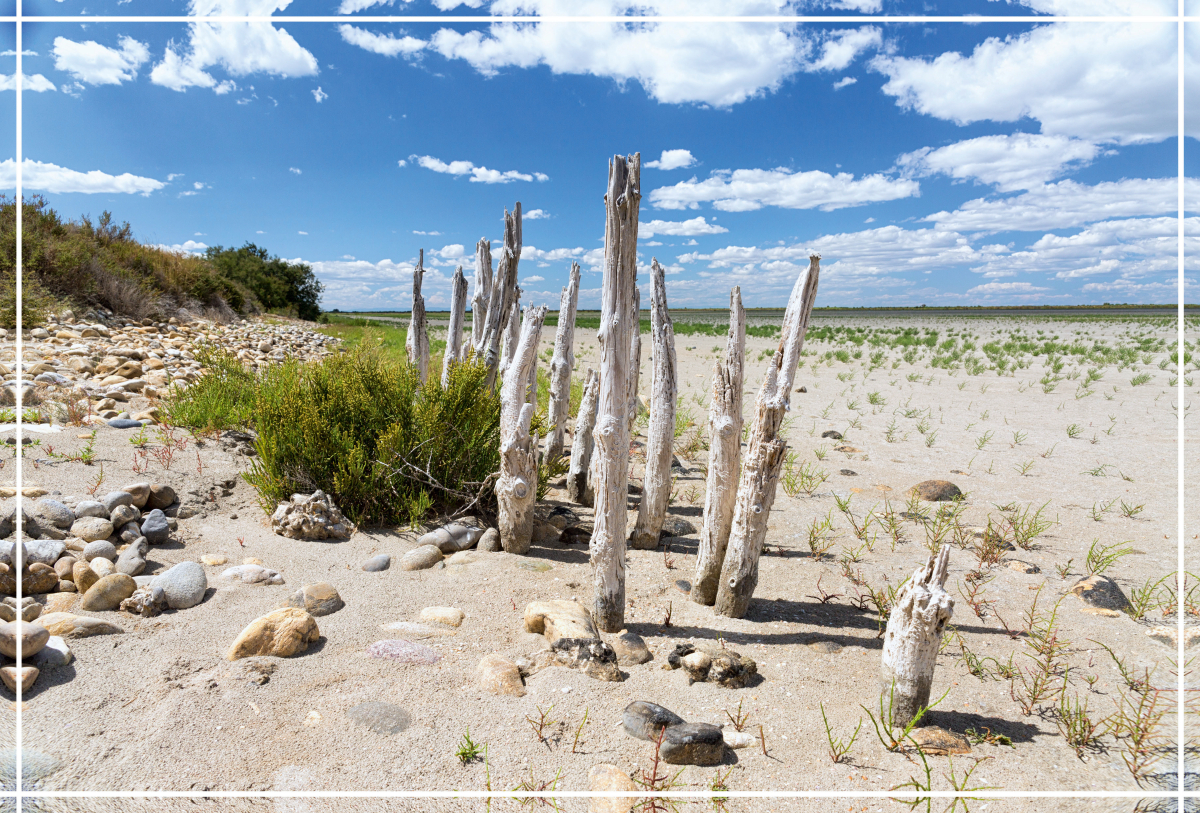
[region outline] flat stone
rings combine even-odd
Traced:
[[[407,552],[401,559],[400,564],[401,569],[407,571],[414,571],[428,569],[439,563],[443,557],[441,550],[436,545],[423,545]]]
[[[74,514],[77,520],[89,517],[103,519],[107,520],[110,512],[99,501],[89,500],[85,500],[77,503],[74,510]]]
[[[848,469],[841,469],[839,472],[840,475],[845,476],[858,476],[856,472],[852,470]]]
[[[844,649],[843,645],[827,640],[817,641],[811,642],[806,646],[810,649],[821,654],[835,654],[839,653]]]
[[[525,690],[517,664],[498,653],[492,653],[484,656],[477,668],[477,672],[481,688],[494,694],[520,697],[525,695]]]
[[[314,617],[320,617],[329,615],[343,608],[345,604],[335,588],[327,582],[321,582],[305,586],[288,597],[284,605],[304,610]]]
[[[64,541],[51,539],[32,539],[27,537],[23,540],[26,552],[25,557],[26,564],[42,563],[53,567],[66,551]]]
[[[532,601],[526,608],[524,614],[524,628],[526,632],[543,634],[548,642],[552,645],[560,639],[600,639],[599,633],[588,610],[576,601],[564,600]]]
[[[442,553],[447,555],[468,549],[476,545],[483,533],[484,529],[457,523],[452,523],[425,534],[418,541],[418,545],[435,545]]]
[[[242,631],[231,647],[226,658],[231,661],[250,656],[292,657],[307,650],[309,644],[316,641],[320,636],[318,627],[313,617],[305,611],[295,608],[288,607],[275,610],[255,620]]]
[[[266,585],[277,585],[284,584],[284,577],[277,571],[254,564],[243,564],[225,570],[221,575],[222,579],[237,581],[247,584]]]
[[[1007,560],[1006,564],[1009,569],[1022,573],[1029,574],[1035,574],[1042,571],[1038,565],[1020,560]]]
[[[195,562],[181,562],[163,573],[153,577],[149,585],[161,587],[166,594],[168,606],[173,609],[187,609],[200,603],[204,596],[208,586],[203,566]]]
[[[115,573],[98,580],[83,596],[79,607],[85,611],[106,611],[118,609],[123,601],[131,596],[137,587],[132,577],[126,574]]]
[[[725,744],[721,729],[714,725],[703,723],[683,723],[666,727],[659,753],[663,761],[669,764],[682,765],[712,766],[720,763],[724,756]]]
[[[962,498],[962,492],[956,485],[948,481],[940,480],[927,480],[919,483],[911,488],[909,493],[915,494],[919,499],[927,501],[952,501]]]
[[[78,639],[107,634],[119,634],[125,632],[122,628],[109,622],[86,616],[80,616],[67,612],[54,612],[42,615],[39,619],[40,624],[53,636],[59,636],[65,639]]]
[[[546,562],[542,561],[523,559],[515,563],[515,567],[535,572],[546,572],[553,569],[553,566]]]
[[[655,741],[658,737],[660,730],[666,727],[683,724],[685,720],[664,707],[647,701],[639,701],[631,702],[625,709],[622,714],[623,727],[627,734],[636,738],[649,741]]]
[[[119,506],[134,507],[132,494],[123,490],[110,492],[99,500],[110,514]]]
[[[924,754],[933,755],[966,754],[971,753],[971,745],[963,735],[948,731],[937,726],[926,726],[912,730],[911,736],[915,744]]]
[[[229,559],[225,555],[206,554],[201,557],[201,563],[208,566],[220,566],[228,563]]]
[[[140,428],[144,424],[140,421],[134,420],[127,418],[114,418],[107,421],[107,425],[113,428],[120,429],[125,429]]]
[[[1081,579],[1071,588],[1071,592],[1091,607],[1118,612],[1125,610],[1129,605],[1128,599],[1118,585],[1109,577],[1101,575],[1094,575]]]
[[[603,763],[593,766],[588,773],[588,790],[594,792],[610,792],[629,793],[636,792],[638,788],[626,773],[614,764]],[[628,813],[639,800],[634,796],[589,797],[588,813]]]
[[[725,744],[730,748],[735,749],[740,749],[748,747],[759,741],[753,734],[744,731],[740,732],[733,729],[722,729],[722,733]]]
[[[611,645],[617,656],[619,665],[636,665],[645,663],[652,660],[653,656],[644,641],[639,635],[626,631],[615,637],[611,641]]]
[[[379,734],[390,735],[398,733],[406,729],[411,723],[411,716],[407,711],[397,705],[376,701],[367,701],[353,707],[346,712],[347,717],[354,722],[364,726]]]
[[[437,652],[431,648],[402,639],[389,639],[375,642],[369,646],[366,651],[367,656],[376,659],[391,660],[406,663],[428,665],[436,663],[440,658]]]
[[[439,606],[423,608],[419,616],[421,621],[441,624],[453,627],[459,627],[465,617],[465,612],[458,608]]]
[[[77,519],[72,525],[70,531],[71,535],[87,542],[104,540],[113,535],[114,529],[111,522],[106,518],[86,516]]]
[[[388,554],[379,554],[364,562],[361,568],[365,572],[380,572],[389,569],[392,557]]]

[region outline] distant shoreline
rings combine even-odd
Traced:
[[[1024,316],[1029,315],[1052,316],[1172,316],[1178,313],[1178,304],[1129,305],[1095,305],[1064,306],[1058,305],[1032,306],[1015,306],[855,307],[814,307],[813,315],[846,316]],[[341,316],[372,318],[408,318],[411,312],[391,310],[367,310],[345,311],[327,311]],[[724,308],[671,308],[671,314],[702,316],[726,313]],[[784,308],[746,308],[747,315],[760,317],[783,316]],[[1185,310],[1200,315],[1200,304],[1184,304]],[[449,315],[449,310],[428,310],[427,316]],[[599,315],[599,311],[579,309],[578,314]]]

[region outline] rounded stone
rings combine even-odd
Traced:
[[[963,495],[960,489],[954,484],[948,481],[940,480],[928,480],[919,483],[910,489],[910,493],[915,494],[919,499],[927,501],[951,501],[960,499]]]
[[[146,506],[152,509],[162,509],[166,508],[175,502],[177,498],[176,493],[170,486],[163,484],[153,484],[150,489],[150,493],[147,501]]]
[[[625,708],[622,715],[622,721],[626,733],[639,739],[650,741],[656,740],[661,729],[685,723],[683,719],[664,707],[647,701],[634,701]]]
[[[106,509],[102,503],[92,500],[85,500],[78,503],[74,510],[74,515],[77,520],[85,517],[91,517],[105,519],[109,516],[110,511]]]
[[[77,537],[87,542],[106,539],[113,535],[114,529],[106,514],[105,517],[86,516],[78,519],[72,524],[70,532],[72,536]]]
[[[133,507],[133,495],[124,490],[111,492],[105,495],[100,501],[110,514],[119,506],[124,506]]]
[[[78,560],[72,556],[63,556],[56,561],[54,565],[55,570],[60,579],[73,581],[73,569]]]
[[[440,549],[434,545],[423,545],[408,552],[403,556],[400,563],[401,569],[408,571],[424,570],[433,567],[442,560],[443,555]]]
[[[136,584],[131,576],[121,573],[114,573],[98,580],[81,598],[80,608],[85,611],[105,611],[118,609],[122,601],[131,596],[136,588]]]
[[[144,425],[139,421],[133,420],[129,418],[114,418],[107,421],[107,425],[113,428],[120,429],[129,429],[142,427]]]
[[[187,609],[200,603],[208,586],[203,566],[196,562],[187,561],[178,563],[167,571],[154,577],[149,586],[161,587],[166,595],[168,606],[173,609]]]
[[[40,624],[22,621],[0,623],[0,653],[10,658],[16,658],[17,641],[20,637],[23,657],[31,657],[41,650],[46,644],[50,637],[50,632]]]
[[[43,498],[35,502],[31,512],[39,521],[43,520],[56,527],[64,530],[69,529],[75,520],[75,514],[69,507],[62,503],[52,499]]]
[[[150,544],[162,544],[168,540],[170,532],[170,526],[164,513],[159,509],[154,509],[143,515],[141,523],[141,531]]]
[[[654,657],[642,638],[637,634],[630,632],[624,632],[611,640],[611,646],[618,656],[618,665],[634,665],[646,663]]]
[[[140,509],[144,508],[149,497],[151,485],[147,482],[126,485],[122,490],[128,493],[132,496],[132,505]]]
[[[77,590],[81,593],[85,593],[101,577],[91,567],[89,563],[85,561],[77,561],[72,567],[72,574],[71,581],[75,583]]]
[[[128,524],[136,522],[141,516],[140,511],[131,505],[118,505],[113,509],[109,519],[114,528],[122,528]],[[124,494],[127,498],[129,495],[124,492],[117,492]]]
[[[106,558],[99,557],[91,561],[89,564],[94,572],[100,577],[106,576],[116,572],[114,563],[110,560]]]
[[[721,729],[714,725],[703,723],[684,723],[666,727],[659,754],[665,763],[683,765],[712,766],[720,763],[724,755],[725,744]]]
[[[1081,599],[1084,603],[1090,606],[1113,611],[1124,611],[1129,605],[1129,601],[1119,586],[1109,577],[1101,575],[1094,575],[1081,579],[1072,587],[1071,592]]]
[[[40,563],[52,566],[63,556],[65,549],[64,541],[49,539],[32,539],[26,538],[24,542],[25,550],[25,560],[27,564]]]
[[[497,528],[488,528],[482,535],[477,544],[477,550],[487,552],[497,552],[502,550],[502,546]]]
[[[242,631],[231,647],[226,657],[231,661],[246,657],[262,655],[277,657],[290,657],[306,650],[309,644],[319,639],[319,629],[313,617],[306,611],[291,607],[285,607],[271,612],[255,620]]]
[[[465,615],[464,611],[458,608],[438,606],[424,608],[420,614],[420,620],[424,622],[438,623],[453,627],[459,627],[464,619]]]
[[[379,554],[365,561],[360,569],[367,572],[379,572],[387,570],[390,566],[391,560],[391,556],[387,554]]]
[[[314,617],[320,617],[329,615],[343,608],[345,604],[335,588],[327,582],[321,582],[313,584],[306,585],[296,592],[289,596],[284,606],[292,607],[305,610]]]
[[[69,664],[73,658],[73,654],[62,637],[56,636],[50,636],[43,648],[31,657],[22,653],[24,657],[35,667],[42,671],[49,669],[58,668]]]

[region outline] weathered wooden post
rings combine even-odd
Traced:
[[[949,545],[943,545],[937,555],[930,554],[928,560],[901,589],[890,614],[882,650],[881,689],[884,695],[884,707],[891,706],[892,725],[903,728],[929,703],[936,659],[944,630],[953,613],[955,600],[947,594],[944,588],[948,573]]]
[[[426,327],[426,318],[424,300],[421,290],[425,270],[423,266],[423,249],[420,249],[418,265],[413,272],[413,290],[410,323],[406,339],[406,351],[411,362],[416,365],[422,382],[427,379],[429,362],[429,345]]]
[[[671,476],[677,396],[676,355],[673,328],[667,305],[664,268],[652,258],[651,339],[651,360],[652,374],[643,493],[635,526],[630,538],[632,548],[651,550],[657,547],[665,516],[671,489]]]
[[[730,297],[730,318],[725,357],[715,366],[709,417],[710,445],[703,522],[697,552],[696,570],[690,595],[692,601],[711,606],[716,598],[721,571],[729,537],[740,472],[744,354],[746,325],[739,287],[733,287]]]
[[[599,376],[589,367],[584,386],[580,408],[575,423],[567,482],[568,498],[573,502],[587,506],[592,505],[592,496],[588,477],[592,457],[594,442],[592,435],[595,423],[599,393]]]
[[[630,325],[636,279],[637,234],[640,197],[640,153],[627,157],[617,155],[610,161],[607,193],[605,197],[606,217],[604,267],[601,300],[601,323],[598,335],[601,345],[601,367],[597,420],[594,432],[596,471],[592,484],[594,495],[594,530],[589,544],[595,591],[593,618],[601,631],[618,632],[624,627],[625,589],[626,514],[629,457],[628,386],[630,330],[637,330],[636,320]]]
[[[497,267],[488,301],[488,308],[482,343],[483,359],[489,370],[487,381],[488,386],[494,386],[499,366],[501,336],[512,310],[514,302],[519,301],[517,282],[517,270],[521,248],[521,203],[517,202],[511,215],[505,210],[504,244],[500,251]]]
[[[517,287],[502,333],[502,339],[501,358],[499,366],[500,381],[503,382],[512,364],[520,337],[522,311],[520,303],[520,289]]]
[[[715,604],[716,613],[739,618],[745,615],[757,581],[758,566],[768,522],[787,448],[786,440],[779,437],[779,430],[790,404],[790,396],[819,277],[819,254],[810,256],[810,267],[798,277],[787,307],[779,347],[769,363],[766,376],[757,398],[755,415],[740,479],[728,545]]]
[[[490,245],[490,241],[485,238],[477,242],[475,263],[474,292],[472,299],[471,347],[477,357],[482,358],[484,350],[483,345],[489,298],[492,285],[493,272]]]
[[[632,306],[632,332],[630,338],[630,372],[627,381],[629,406],[628,417],[629,428],[631,433],[638,417],[638,392],[640,376],[641,349],[640,328],[640,291],[636,286],[636,268],[635,275]]]
[[[444,356],[441,382],[443,387],[448,387],[451,365],[465,358],[466,354],[462,349],[463,330],[467,289],[467,284],[461,264],[456,269],[452,282],[450,318],[447,333],[447,342]]]
[[[578,294],[581,276],[580,264],[572,262],[568,285],[562,290],[554,350],[550,372],[550,393],[547,417],[551,427],[547,436],[545,455],[547,461],[560,457],[563,453],[566,424],[569,417],[571,372],[574,364],[573,341]],[[574,444],[578,447],[578,438]]]
[[[533,513],[537,487],[537,438],[529,434],[534,407],[526,401],[526,372],[536,353],[546,312],[545,305],[527,309],[512,369],[501,390],[501,471],[495,490],[499,506],[498,527],[502,547],[507,553],[526,554],[531,544]]]

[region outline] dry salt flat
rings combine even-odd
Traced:
[[[976,762],[969,786],[1011,789],[1136,790],[1119,740],[1109,735],[1077,754],[1046,707],[1024,714],[1003,664],[1031,665],[1025,615],[1058,628],[1069,690],[1102,719],[1134,695],[1101,643],[1158,688],[1170,688],[1172,648],[1160,605],[1135,620],[1120,602],[1175,569],[1175,391],[1168,381],[1191,373],[1157,367],[1166,351],[1139,354],[1134,365],[1108,364],[1091,387],[1080,387],[1090,368],[1067,355],[1058,373],[1033,356],[1013,376],[929,366],[932,348],[905,359],[903,347],[887,348],[881,364],[834,337],[809,342],[786,435],[796,458],[772,510],[757,589],[745,618],[728,619],[689,599],[704,490],[705,436],[712,369],[724,337],[677,335],[680,431],[667,536],[656,550],[627,552],[627,636],[599,635],[620,656],[615,671],[547,654],[548,634],[530,631],[530,605],[552,601],[592,603],[587,547],[592,511],[569,501],[562,480],[537,507],[537,534],[527,556],[490,551],[486,534],[458,554],[421,552],[420,531],[359,529],[344,540],[291,539],[275,533],[242,474],[252,455],[249,436],[191,439],[176,461],[134,473],[129,438],[139,430],[100,426],[92,450],[105,471],[46,453],[76,455],[90,442],[69,425],[24,451],[28,534],[59,577],[55,592],[35,595],[40,621],[69,649],[69,661],[38,670],[22,709],[24,745],[37,766],[29,781],[44,790],[313,790],[539,788],[589,790],[601,765],[616,766],[609,783],[650,770],[655,746],[628,733],[627,708],[636,701],[654,702],[686,721],[720,727],[719,764],[667,766],[681,789],[886,791],[924,774],[914,750],[886,751],[867,716],[878,711],[881,624],[863,593],[897,585],[925,562],[941,502],[909,501],[909,490],[925,480],[950,481],[966,495],[948,539],[954,634],[938,656],[933,694],[945,696],[924,720],[958,755],[927,755],[937,790]],[[153,422],[150,396],[170,378],[199,375],[193,357],[199,336],[237,346],[253,364],[298,351],[328,352],[327,338],[290,324],[107,326],[110,336],[86,336],[67,325],[35,343],[27,360],[69,380],[33,383],[47,401],[71,383],[91,388],[92,403]],[[1148,336],[1171,339],[1167,325],[1117,321],[898,319],[888,326],[840,317],[827,322],[845,327],[933,329],[983,344],[1014,330],[1118,347]],[[681,645],[730,651],[754,664],[744,682],[697,681],[695,669],[668,667]],[[988,567],[978,563],[989,525],[1030,516],[1041,506],[1047,527]],[[228,660],[230,649],[252,622],[274,613],[293,652]],[[76,522],[93,537],[124,507],[137,508],[139,525],[159,509],[166,537],[143,548],[112,530],[88,543],[72,533]],[[181,580],[199,602],[156,613],[153,578],[185,564]],[[748,338],[745,402],[750,409],[774,338]],[[1131,549],[1079,591],[1092,541]],[[730,800],[732,810],[832,809],[824,801]],[[634,445],[628,526],[633,528],[642,473],[645,422]],[[88,605],[61,582],[90,579],[88,569],[113,587]],[[598,365],[594,330],[576,332],[577,376]],[[308,585],[307,602],[344,605],[324,615],[277,613]],[[1077,809],[1068,801],[991,801],[988,810]],[[835,737],[845,740],[863,722],[847,760],[831,761],[822,707]],[[161,384],[145,362],[113,351],[140,347],[163,356]],[[110,545],[77,572],[56,567],[98,541]],[[1163,788],[1170,760],[1160,757],[1145,770],[1143,789]],[[130,359],[142,362],[141,387],[111,380]],[[487,754],[464,762],[455,755],[467,733]],[[302,810],[309,801],[205,803]],[[850,809],[891,809],[896,803],[867,799],[835,803]],[[464,801],[422,802],[420,809],[473,809]],[[73,512],[69,526],[44,504],[48,498]],[[1170,713],[1154,748],[1169,748]],[[966,575],[976,569],[988,578],[977,592]],[[386,570],[363,569],[382,554],[391,558]],[[649,392],[650,359],[644,353],[642,393]],[[342,802],[346,809],[373,809],[374,802]],[[552,349],[554,332],[545,330],[540,350]],[[585,809],[586,802],[564,800],[560,809]]]

